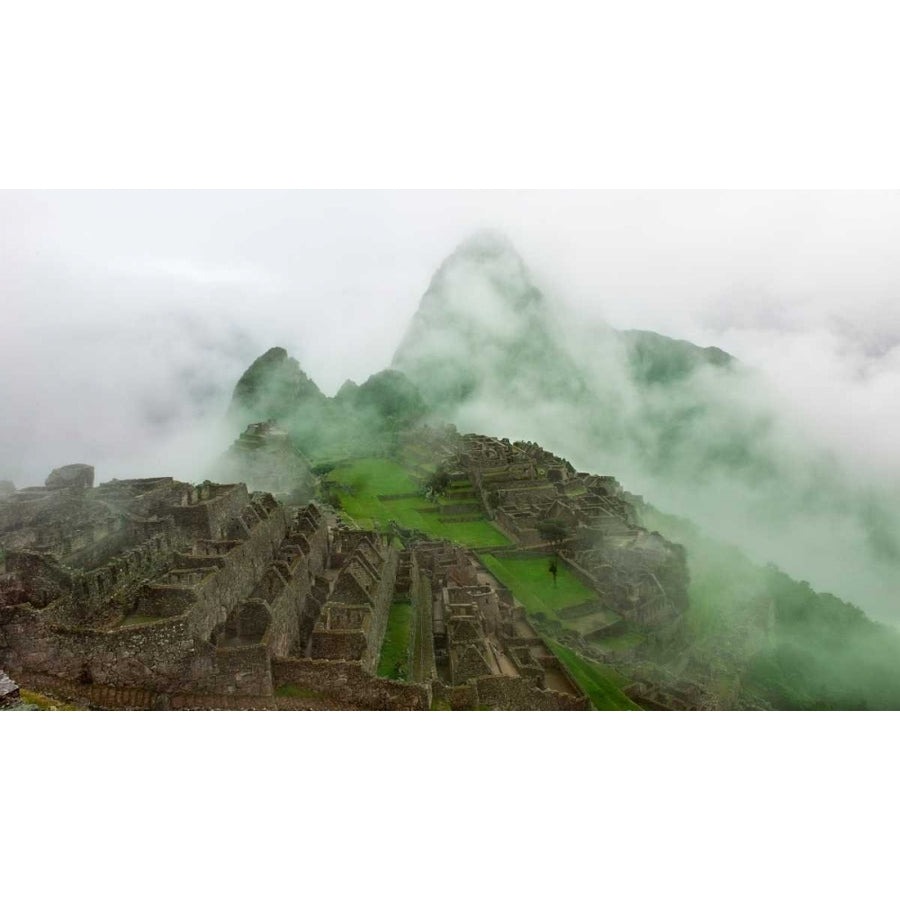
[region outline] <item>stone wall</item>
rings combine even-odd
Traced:
[[[185,617],[109,630],[70,626],[50,622],[45,612],[26,607],[14,607],[15,616],[0,617],[0,630],[4,634],[0,650],[9,670],[48,674],[63,679],[147,688],[162,691],[186,687],[192,681],[191,660],[195,646]]]
[[[247,540],[232,547],[221,559],[222,567],[211,569],[198,583],[151,585],[144,589],[141,602],[146,615],[176,614],[162,621],[103,629],[54,622],[54,606],[39,611],[26,604],[4,609],[0,622],[4,634],[0,655],[11,669],[43,673],[67,680],[95,682],[121,687],[141,687],[160,692],[191,692],[199,683],[212,692],[231,678],[228,658],[221,658],[209,641],[212,631],[251,593],[286,533],[287,521],[283,508],[275,507],[256,523]],[[264,684],[266,666],[256,661],[253,676],[241,676]]]
[[[548,690],[543,690],[533,685],[528,679],[503,676],[485,676],[474,682],[477,698],[477,706],[496,710],[590,710],[589,700],[585,697],[579,697]]]
[[[381,573],[381,577],[373,598],[373,611],[368,633],[367,652],[364,662],[365,668],[370,674],[376,671],[385,634],[390,607],[393,597],[399,560],[399,553],[397,549],[389,546],[386,550],[387,555]]]
[[[427,576],[420,570],[417,555],[412,552],[410,560],[410,593],[413,617],[412,625],[411,658],[410,674],[413,680],[424,682],[430,682],[437,678],[433,633],[433,599],[431,583]]]
[[[290,685],[308,694],[310,699],[343,705],[349,708],[377,710],[428,710],[431,705],[431,689],[429,685],[398,682],[376,677],[368,673],[360,662],[347,662],[331,660],[301,659],[276,659],[271,662],[274,690]]]
[[[242,647],[218,648],[212,657],[205,655],[212,664],[202,676],[197,671],[198,666],[194,667],[194,677],[184,693],[196,694],[261,697],[273,695],[273,689],[268,650],[263,644]]]
[[[342,560],[343,566],[329,601],[323,608],[310,641],[310,655],[317,659],[359,660],[368,673],[374,673],[377,667],[388,619],[390,605],[393,599],[400,554],[395,547],[385,545],[371,535],[360,533],[352,538],[349,534],[341,534],[342,551],[338,558]],[[341,614],[339,606],[358,611],[365,607],[369,611],[367,616],[355,615],[353,622]],[[348,552],[350,546],[355,548]]]
[[[433,702],[436,708],[444,708],[456,711],[469,711],[477,708],[477,692],[474,684],[470,684],[454,686],[447,685],[436,679],[433,683]]]
[[[271,565],[287,531],[287,514],[281,506],[268,511],[267,516],[255,524],[247,538],[224,556],[224,566],[209,575],[201,582],[193,587],[197,600],[187,613],[191,633],[201,639],[207,639],[218,624],[224,622],[237,604],[249,596]]]
[[[205,694],[194,692],[168,694],[143,688],[125,687],[95,683],[89,684],[68,680],[41,673],[30,673],[25,677],[28,689],[80,706],[98,709],[119,710],[271,710],[276,708],[274,697],[242,694]]]
[[[215,494],[208,494],[208,499],[201,499],[202,492],[188,494],[185,505],[171,507],[171,513],[178,527],[187,532],[202,538],[212,538],[225,537],[225,526],[246,507],[250,499],[246,486],[242,484],[234,485],[217,485]]]
[[[312,659],[333,660],[361,661],[367,658],[368,645],[366,632],[362,630],[336,630],[318,629],[313,632],[310,653]]]

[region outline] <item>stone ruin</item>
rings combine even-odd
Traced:
[[[413,675],[431,680],[436,696],[452,709],[500,708],[505,709],[588,709],[590,703],[525,617],[525,610],[515,602],[511,594],[484,568],[472,552],[446,541],[430,541],[412,545],[408,552],[408,577],[416,624],[411,652]]]
[[[20,683],[81,705],[102,708],[202,709],[207,708],[428,709],[436,700],[453,708],[583,709],[589,704],[508,596],[470,554],[451,544],[415,543],[402,550],[390,536],[345,527],[315,503],[287,508],[267,492],[250,492],[243,483],[193,485],[168,477],[115,480],[96,486],[81,466],[78,477],[50,478],[46,486],[11,492],[0,500],[0,666]],[[390,608],[400,595],[415,606],[417,626],[409,649],[416,662],[406,683],[376,676]]]
[[[250,424],[223,456],[215,468],[214,476],[228,482],[243,482],[251,489],[270,493],[282,502],[289,504],[306,504],[315,496],[315,481],[309,461],[294,445],[288,432],[279,427],[273,419],[268,421]]]
[[[295,635],[314,580],[326,562],[328,537],[321,511],[311,506],[292,516],[268,494],[248,492],[244,484],[187,484],[168,478],[117,480],[89,489],[83,482],[53,489],[24,489],[0,502],[0,543],[5,550],[0,579],[0,665],[37,685],[84,688],[89,697],[115,705],[168,705],[173,698],[193,694],[202,706],[204,696],[271,695],[270,657],[287,650]]]
[[[454,435],[420,428],[406,440],[429,448],[451,475],[451,483],[468,481],[496,526],[522,550],[550,551],[540,532],[540,524],[551,519],[562,524],[569,533],[562,546],[553,548],[598,594],[600,601],[579,611],[598,623],[597,635],[620,619],[640,626],[675,629],[688,605],[688,574],[684,548],[640,526],[634,498],[612,477],[576,472],[571,464],[531,442],[512,442],[482,435]],[[604,609],[614,614],[603,623]]]
[[[70,464],[53,470],[45,481],[45,485],[48,489],[75,488],[89,489],[93,487],[94,477],[94,467],[84,464]]]

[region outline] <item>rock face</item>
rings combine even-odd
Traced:
[[[282,422],[292,417],[305,405],[321,403],[325,398],[313,381],[306,376],[296,359],[289,356],[283,348],[273,347],[255,360],[239,380],[234,391],[229,415],[245,427],[255,421],[274,419]]]
[[[0,669],[0,706],[12,705],[19,702],[20,698],[20,693],[19,686],[6,675],[7,674]]]
[[[94,482],[94,467],[86,464],[70,464],[53,470],[46,479],[45,486],[50,489],[57,489],[74,487],[79,488],[92,489]]]
[[[282,347],[273,347],[253,362],[236,385],[228,415],[231,424],[241,429],[267,422],[274,424],[285,431],[296,448],[309,456],[383,452],[395,444],[399,430],[412,425],[427,415],[428,408],[416,385],[403,373],[393,370],[384,370],[373,375],[360,385],[347,381],[334,398],[327,398]],[[254,481],[252,474],[240,479]]]

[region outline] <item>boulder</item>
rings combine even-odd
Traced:
[[[72,487],[92,489],[94,481],[94,467],[86,464],[70,464],[53,470],[46,479],[45,486],[51,489],[56,489]]]
[[[16,704],[20,699],[20,695],[19,686],[6,675],[7,674],[0,669],[0,706]]]

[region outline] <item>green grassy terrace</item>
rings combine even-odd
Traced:
[[[378,676],[403,681],[408,679],[408,651],[411,634],[412,616],[412,607],[410,603],[395,600],[391,605],[377,672]]]
[[[499,558],[489,553],[482,553],[479,557],[487,569],[508,588],[531,615],[539,612],[556,619],[558,611],[596,598],[596,593],[581,580],[562,560],[557,561],[558,575],[555,583],[549,571],[551,556],[528,558]]]
[[[403,527],[418,530],[434,538],[443,538],[471,547],[491,548],[511,546],[512,542],[483,515],[477,502],[471,502],[480,517],[472,521],[458,521],[460,516],[446,515],[451,521],[440,521],[443,506],[468,503],[470,498],[457,498],[453,495],[471,491],[471,484],[456,482],[440,503],[430,503],[419,493],[420,487],[408,468],[393,459],[368,457],[341,461],[327,476],[341,502],[344,513],[362,528],[385,528],[392,519]],[[558,575],[555,583],[549,571],[551,555],[529,558],[499,558],[488,551],[478,554],[485,567],[513,593],[529,614],[542,613],[556,620],[559,611],[595,598],[596,594],[562,560],[558,560]],[[611,669],[583,658],[561,645],[547,641],[550,648],[599,710],[640,709],[621,692],[622,679]],[[378,676],[404,680],[408,677],[408,652],[412,623],[411,604],[396,601],[392,604],[378,668]],[[396,499],[378,499],[387,495],[415,495]]]
[[[430,502],[419,494],[420,486],[400,463],[386,458],[361,458],[344,462],[329,473],[328,480],[333,483],[345,513],[362,528],[385,528],[392,519],[403,527],[419,530],[432,537],[448,539],[470,547],[495,547],[508,546],[511,542],[483,514],[479,506],[473,504],[473,513],[480,518],[469,521],[442,521],[442,506],[453,501],[449,499],[443,504]],[[399,499],[379,500],[380,495],[412,494],[416,496]]]
[[[593,661],[588,661],[571,650],[548,639],[547,644],[553,652],[588,696],[597,710],[607,711],[640,710],[641,708],[627,697],[621,689],[624,685],[624,679],[613,670]]]

